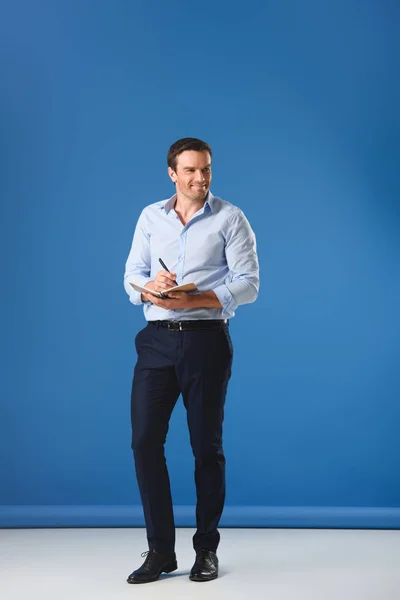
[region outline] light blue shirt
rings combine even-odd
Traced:
[[[147,320],[167,320],[228,319],[233,317],[238,306],[244,304],[254,302],[257,298],[259,286],[259,270],[255,236],[243,212],[237,207],[209,193],[203,207],[191,217],[187,224],[183,225],[174,209],[176,196],[147,206],[141,213],[134,233],[132,245],[126,264],[124,286],[132,303],[136,305],[144,304],[144,313]],[[170,271],[176,273],[177,284],[195,283],[200,292],[213,290],[223,308],[190,308],[175,310],[166,310],[148,302],[142,303],[140,292],[135,291],[128,283],[133,282],[142,286],[155,278],[157,272],[162,269],[159,258],[163,260]]]

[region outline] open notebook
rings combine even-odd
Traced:
[[[197,286],[193,283],[190,283],[173,287],[165,290],[162,292],[157,292],[148,288],[143,287],[133,283],[129,282],[130,284],[136,291],[148,293],[161,298],[165,297],[169,292],[180,292],[178,291],[187,292],[193,292],[198,290]]]

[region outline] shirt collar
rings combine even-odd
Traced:
[[[163,208],[165,210],[166,214],[168,214],[174,206],[176,201],[176,195],[175,193],[172,197],[165,201],[163,205],[159,208]],[[207,206],[213,213],[213,208],[215,200],[215,198],[211,192],[209,191],[207,195],[207,197],[204,204],[204,209],[207,209]]]

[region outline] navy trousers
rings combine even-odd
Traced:
[[[227,324],[220,328],[183,331],[175,331],[149,324],[136,335],[135,341],[138,358],[134,373],[131,399],[132,443],[137,479],[143,506],[149,548],[165,553],[174,551],[175,541],[175,528],[169,478],[164,451],[164,446],[171,414],[181,392],[187,413],[190,441],[195,461],[195,478],[197,498],[196,513],[197,530],[193,538],[194,550],[205,548],[215,552],[220,538],[217,528],[223,509],[225,497],[225,460],[222,444],[222,428],[226,393],[232,365],[232,345]]]

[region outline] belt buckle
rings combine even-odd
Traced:
[[[173,322],[168,322],[168,330],[173,331],[183,331],[182,322],[179,321],[175,322],[171,321]]]

